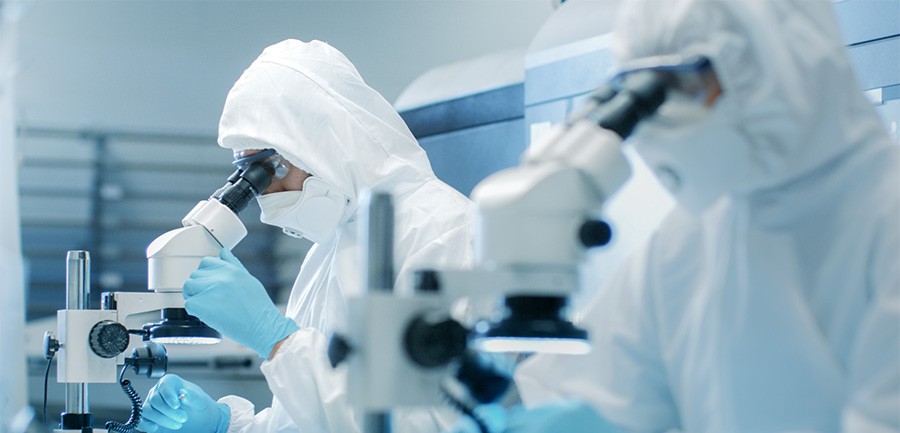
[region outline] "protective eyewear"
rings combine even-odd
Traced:
[[[711,61],[706,56],[696,56],[687,58],[680,56],[656,56],[636,60],[625,64],[615,73],[611,81],[614,86],[618,83],[622,83],[630,75],[640,71],[653,71],[659,74],[664,80],[667,87],[671,90],[680,92],[694,100],[705,100],[715,88],[716,77]]]
[[[242,171],[246,170],[252,165],[263,165],[272,175],[274,180],[283,179],[287,174],[289,169],[285,162],[284,158],[273,149],[266,149],[259,152],[240,158],[235,159],[232,164]]]

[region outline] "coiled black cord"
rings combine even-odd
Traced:
[[[129,419],[124,423],[113,421],[108,421],[105,425],[106,429],[111,432],[126,433],[134,433],[142,418],[142,400],[140,396],[131,385],[130,381],[124,379],[124,375],[128,366],[124,365],[119,377],[120,386],[131,401],[132,405],[132,410]]]
[[[476,424],[481,432],[482,433],[491,433],[485,421],[473,411],[475,409],[467,405],[455,397],[442,385],[440,389],[442,395],[453,408],[472,419]]]

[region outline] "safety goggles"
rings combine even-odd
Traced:
[[[289,169],[285,162],[284,158],[273,149],[266,149],[259,152],[240,158],[236,159],[231,163],[243,172],[253,165],[263,165],[271,172],[274,180],[278,180],[284,178],[287,174]]]
[[[642,58],[623,64],[614,75],[611,81],[613,86],[624,81],[629,75],[641,71],[655,71],[665,80],[667,87],[671,90],[679,92],[694,100],[705,101],[717,87],[715,71],[709,58],[702,56],[686,57],[675,55]]]

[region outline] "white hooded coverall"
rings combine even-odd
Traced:
[[[360,238],[355,219],[360,193],[367,188],[388,191],[394,195],[395,217],[395,262],[398,283],[405,283],[412,270],[424,267],[466,267],[472,263],[471,201],[434,176],[427,156],[391,105],[365,83],[353,65],[337,50],[323,42],[287,40],[266,48],[234,85],[228,95],[219,126],[219,145],[233,150],[273,148],[294,165],[329,183],[351,200],[332,237],[313,246],[306,257],[292,289],[286,313],[300,327],[261,368],[274,397],[271,407],[255,413],[252,403],[233,395],[221,398],[232,410],[228,432],[358,432],[360,424],[346,402],[345,370],[332,370],[326,355],[328,336],[345,326],[347,297],[361,290]],[[444,413],[421,411],[395,411],[394,424],[400,427],[408,424],[429,425],[433,431]]]
[[[676,207],[646,244],[603,288],[584,315],[594,350],[586,356],[535,356],[518,370],[516,380],[525,403],[532,405],[564,397],[581,397],[596,406],[603,416],[627,433],[692,432],[724,433],[747,432],[846,432],[875,433],[900,431],[900,152],[857,85],[829,1],[727,1],[685,0],[664,2],[634,1],[623,5],[613,47],[619,61],[669,54],[710,56],[725,95],[737,101],[734,120],[750,144],[749,157],[739,169],[750,174],[699,215]],[[634,140],[638,153],[642,145],[639,131]]]

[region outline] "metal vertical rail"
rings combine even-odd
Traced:
[[[90,308],[90,257],[88,251],[80,250],[72,250],[67,252],[66,277],[67,296],[66,301],[66,310],[82,310]],[[88,398],[88,383],[66,383],[65,413],[74,414],[90,414]]]
[[[366,290],[392,292],[394,283],[393,246],[394,220],[394,208],[391,195],[385,192],[372,192],[368,198],[368,203],[363,207],[362,224],[364,228],[362,235],[365,247],[362,264],[366,270]],[[389,411],[368,411],[364,414],[363,423],[363,432],[368,433],[389,433],[391,429],[391,419]]]
[[[370,197],[368,205],[362,218],[366,229],[363,235],[366,252],[363,265],[367,271],[366,290],[374,290],[392,292],[394,282],[393,249],[394,215],[394,209],[391,195],[383,192],[373,192]]]

